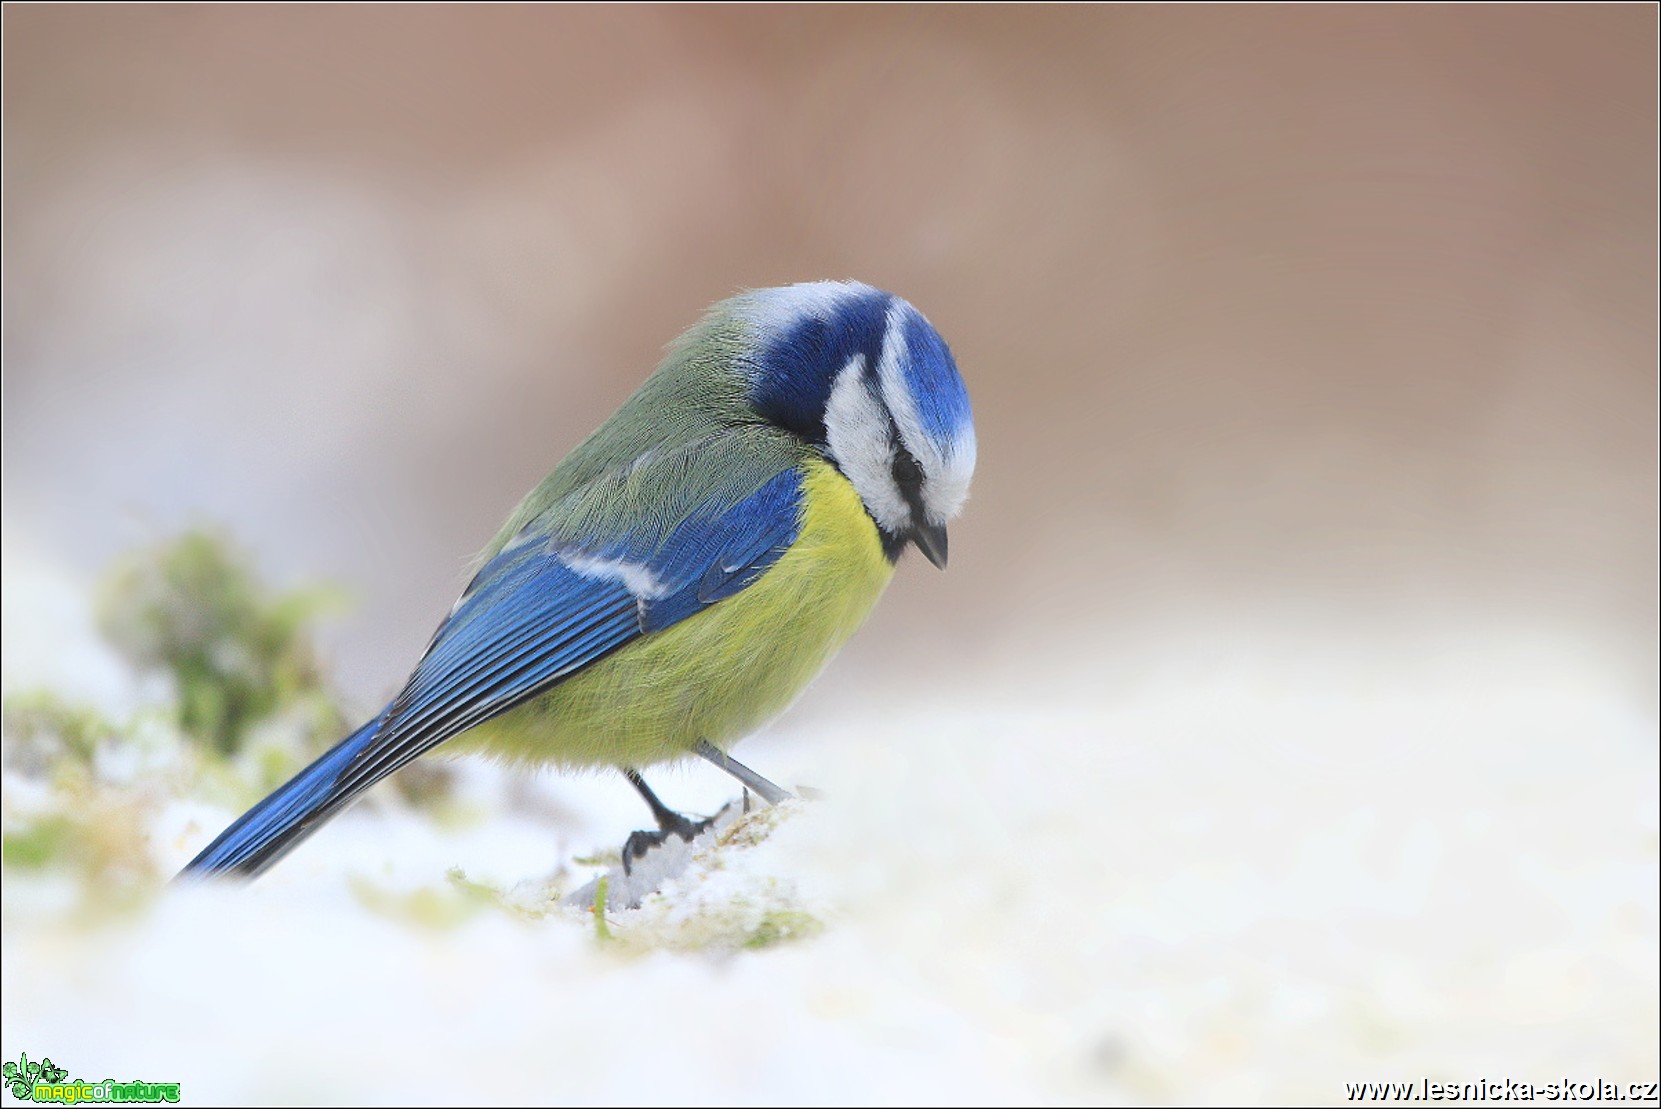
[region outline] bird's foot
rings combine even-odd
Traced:
[[[696,821],[682,817],[682,826],[675,830],[642,831],[633,833],[623,847],[621,865],[612,867],[603,879],[608,883],[607,904],[613,909],[637,909],[642,900],[682,873],[691,865],[695,852],[710,848],[717,838],[741,816],[739,803],[731,802],[709,819]],[[565,904],[581,908],[593,906],[601,878],[596,878],[565,898]]]
[[[660,826],[657,831],[636,830],[629,836],[622,848],[622,865],[625,876],[631,874],[634,862],[644,857],[650,852],[662,847],[672,835],[689,844],[705,831],[714,827],[714,817],[694,822],[682,814],[665,809],[658,816]]]

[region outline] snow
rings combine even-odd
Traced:
[[[1392,681],[1329,659],[1153,678],[1108,692],[1084,672],[1035,683],[984,681],[929,703],[877,697],[779,726],[739,757],[819,796],[746,816],[636,911],[611,906],[603,936],[589,908],[563,906],[646,814],[616,777],[545,778],[526,785],[491,767],[466,764],[455,810],[440,820],[384,798],[346,814],[252,886],[173,888],[110,908],[65,872],[7,867],[4,902],[3,1057],[49,1055],[75,1078],[180,1082],[189,1103],[1128,1103],[1337,1102],[1347,1080],[1653,1080],[1657,1062],[1657,762],[1654,719],[1550,651],[1517,654],[1516,664]],[[157,875],[170,874],[235,814],[198,797],[169,793],[143,811]],[[664,796],[711,811],[737,792],[713,769],[662,776]],[[153,763],[113,760],[121,773],[91,803],[184,780]],[[4,792],[7,827],[63,799],[8,770]]]

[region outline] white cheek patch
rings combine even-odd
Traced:
[[[972,424],[964,423],[944,445],[924,429],[909,385],[901,369],[901,360],[905,353],[908,314],[915,310],[898,299],[888,308],[882,349],[876,372],[884,401],[903,442],[928,477],[923,487],[924,507],[931,523],[944,524],[957,514],[966,500],[976,460],[976,442]]]
[[[972,425],[965,425],[953,438],[945,451],[941,468],[932,475],[924,487],[925,508],[932,522],[943,524],[958,514],[968,497],[972,477],[976,462],[977,446]]]
[[[649,567],[643,564],[620,559],[609,559],[560,550],[556,555],[561,563],[579,575],[593,579],[620,583],[639,601],[658,599],[666,594],[666,588]]]
[[[911,528],[910,512],[892,476],[894,454],[890,439],[887,413],[864,381],[865,357],[855,354],[837,375],[824,414],[827,444],[831,454],[856,489],[873,518],[887,532],[898,534]]]

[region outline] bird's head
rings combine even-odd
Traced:
[[[877,526],[890,559],[912,542],[940,569],[947,563],[947,526],[966,500],[976,459],[976,442],[969,399],[947,345],[922,314],[898,296],[855,282],[818,282],[748,292],[729,302],[731,311],[751,326],[756,341],[746,369],[751,407],[764,418],[809,442],[851,482]]]

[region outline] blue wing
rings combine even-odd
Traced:
[[[696,511],[659,537],[648,527],[602,544],[570,542],[527,531],[486,565],[443,627],[390,711],[385,740],[359,760],[347,777],[367,773],[378,779],[386,762],[400,765],[433,746],[524,701],[642,635],[662,630],[750,584],[778,559],[798,534],[800,471],[790,470],[775,476],[750,495],[724,511]]]
[[[652,519],[598,542],[579,543],[529,526],[481,569],[437,634],[402,692],[377,719],[331,750],[232,825],[185,869],[184,874],[260,873],[371,785],[436,745],[536,695],[641,636],[657,632],[747,587],[767,570],[795,540],[800,525],[801,471],[789,468],[734,503],[701,504],[677,520]]]

